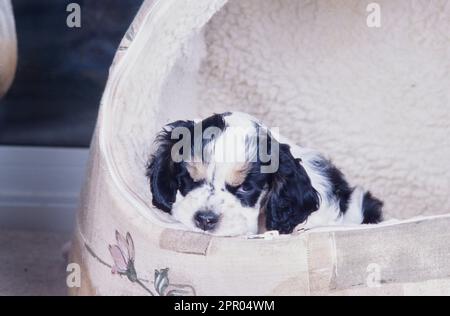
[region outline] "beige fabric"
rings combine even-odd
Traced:
[[[78,216],[77,253],[86,270],[92,292],[100,295],[179,294],[214,295],[284,295],[449,294],[449,272],[448,216],[435,217],[431,215],[449,213],[450,176],[448,143],[449,43],[441,34],[449,29],[449,20],[442,18],[450,9],[441,1],[401,1],[380,1],[383,9],[382,29],[369,29],[365,24],[365,1],[297,0],[282,1],[268,0],[207,0],[185,1],[145,1],[116,56],[104,95],[92,147],[89,171]],[[238,108],[253,113],[269,123],[280,126],[282,133],[330,154],[353,180],[365,185],[386,201],[387,211],[392,217],[409,218],[421,214],[428,217],[372,227],[333,229],[325,228],[299,234],[270,239],[216,238],[185,232],[167,215],[153,208],[144,168],[152,151],[155,134],[166,122]],[[137,276],[130,269],[119,275],[111,275],[111,270],[120,272],[121,262],[131,256]]]
[[[15,74],[17,59],[17,47],[15,26],[11,3],[10,0],[1,0],[0,3],[0,97],[4,95],[10,86]]]
[[[363,230],[347,230],[330,232],[312,233],[309,238],[309,263],[311,289],[313,293],[325,294],[359,288],[365,291],[368,287],[372,293],[380,286],[378,292],[389,291],[409,285],[410,290],[415,288],[410,284],[426,282],[432,280],[446,279],[447,285],[450,274],[450,247],[447,241],[449,237],[450,217],[446,216],[433,219],[425,219],[393,225],[383,225],[379,227]],[[439,292],[439,288],[434,289],[430,287],[426,293]],[[378,279],[372,280],[375,272]],[[450,295],[450,286],[445,292]]]

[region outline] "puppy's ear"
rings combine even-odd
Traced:
[[[293,157],[289,146],[285,144],[279,144],[279,166],[278,171],[272,174],[269,184],[269,191],[265,199],[266,225],[268,230],[276,230],[283,234],[290,234],[296,226],[306,220],[310,214],[318,210],[320,203],[320,198],[318,193],[312,186],[311,181],[302,165],[300,160]]]
[[[166,212],[170,213],[172,209],[172,206],[176,199],[176,195],[179,188],[178,178],[177,176],[180,171],[180,162],[175,162],[172,156],[172,148],[181,138],[187,136],[180,133],[173,133],[175,128],[184,128],[192,132],[193,132],[194,121],[177,121],[166,126],[162,132],[157,136],[156,141],[158,145],[157,150],[151,158],[147,168],[147,177],[149,178],[151,190],[153,197],[153,205]]]

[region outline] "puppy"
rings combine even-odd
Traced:
[[[233,236],[255,234],[275,230],[282,234],[291,234],[300,223],[309,228],[319,226],[372,224],[379,223],[382,219],[382,202],[360,188],[350,186],[341,172],[331,162],[315,151],[297,146],[282,137],[274,130],[270,130],[256,119],[247,114],[235,112],[214,115],[202,121],[178,121],[166,126],[157,138],[157,150],[151,158],[147,168],[154,206],[170,214],[190,230],[221,236]]]

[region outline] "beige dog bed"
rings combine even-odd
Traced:
[[[10,0],[2,0],[0,3],[0,97],[4,95],[10,86],[15,74],[17,59],[17,47],[14,17]]]
[[[83,192],[72,256],[82,267],[82,287],[73,289],[72,294],[123,295],[262,295],[373,294],[405,295],[412,294],[450,294],[450,214],[450,152],[450,45],[448,38],[450,8],[445,0],[427,1],[412,0],[380,1],[381,27],[368,27],[368,1],[352,0],[238,0],[154,1],[146,0],[118,50],[104,95],[91,151],[88,177]],[[170,218],[153,207],[144,168],[153,149],[154,137],[164,124],[179,119],[192,118],[230,110],[249,112],[301,144],[325,152],[347,174],[351,183],[360,183],[384,200],[388,219],[396,218],[378,226],[322,228],[281,237],[269,235],[256,238],[218,238],[187,232]]]

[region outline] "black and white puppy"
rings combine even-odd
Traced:
[[[234,112],[214,115],[202,121],[178,121],[166,126],[157,138],[157,149],[150,161],[147,171],[153,196],[153,204],[158,208],[168,213],[191,230],[222,236],[232,236],[252,234],[275,230],[283,234],[290,234],[300,223],[309,228],[320,226],[370,224],[382,221],[382,202],[372,196],[370,192],[349,185],[342,174],[331,162],[315,151],[292,144],[248,114]]]

